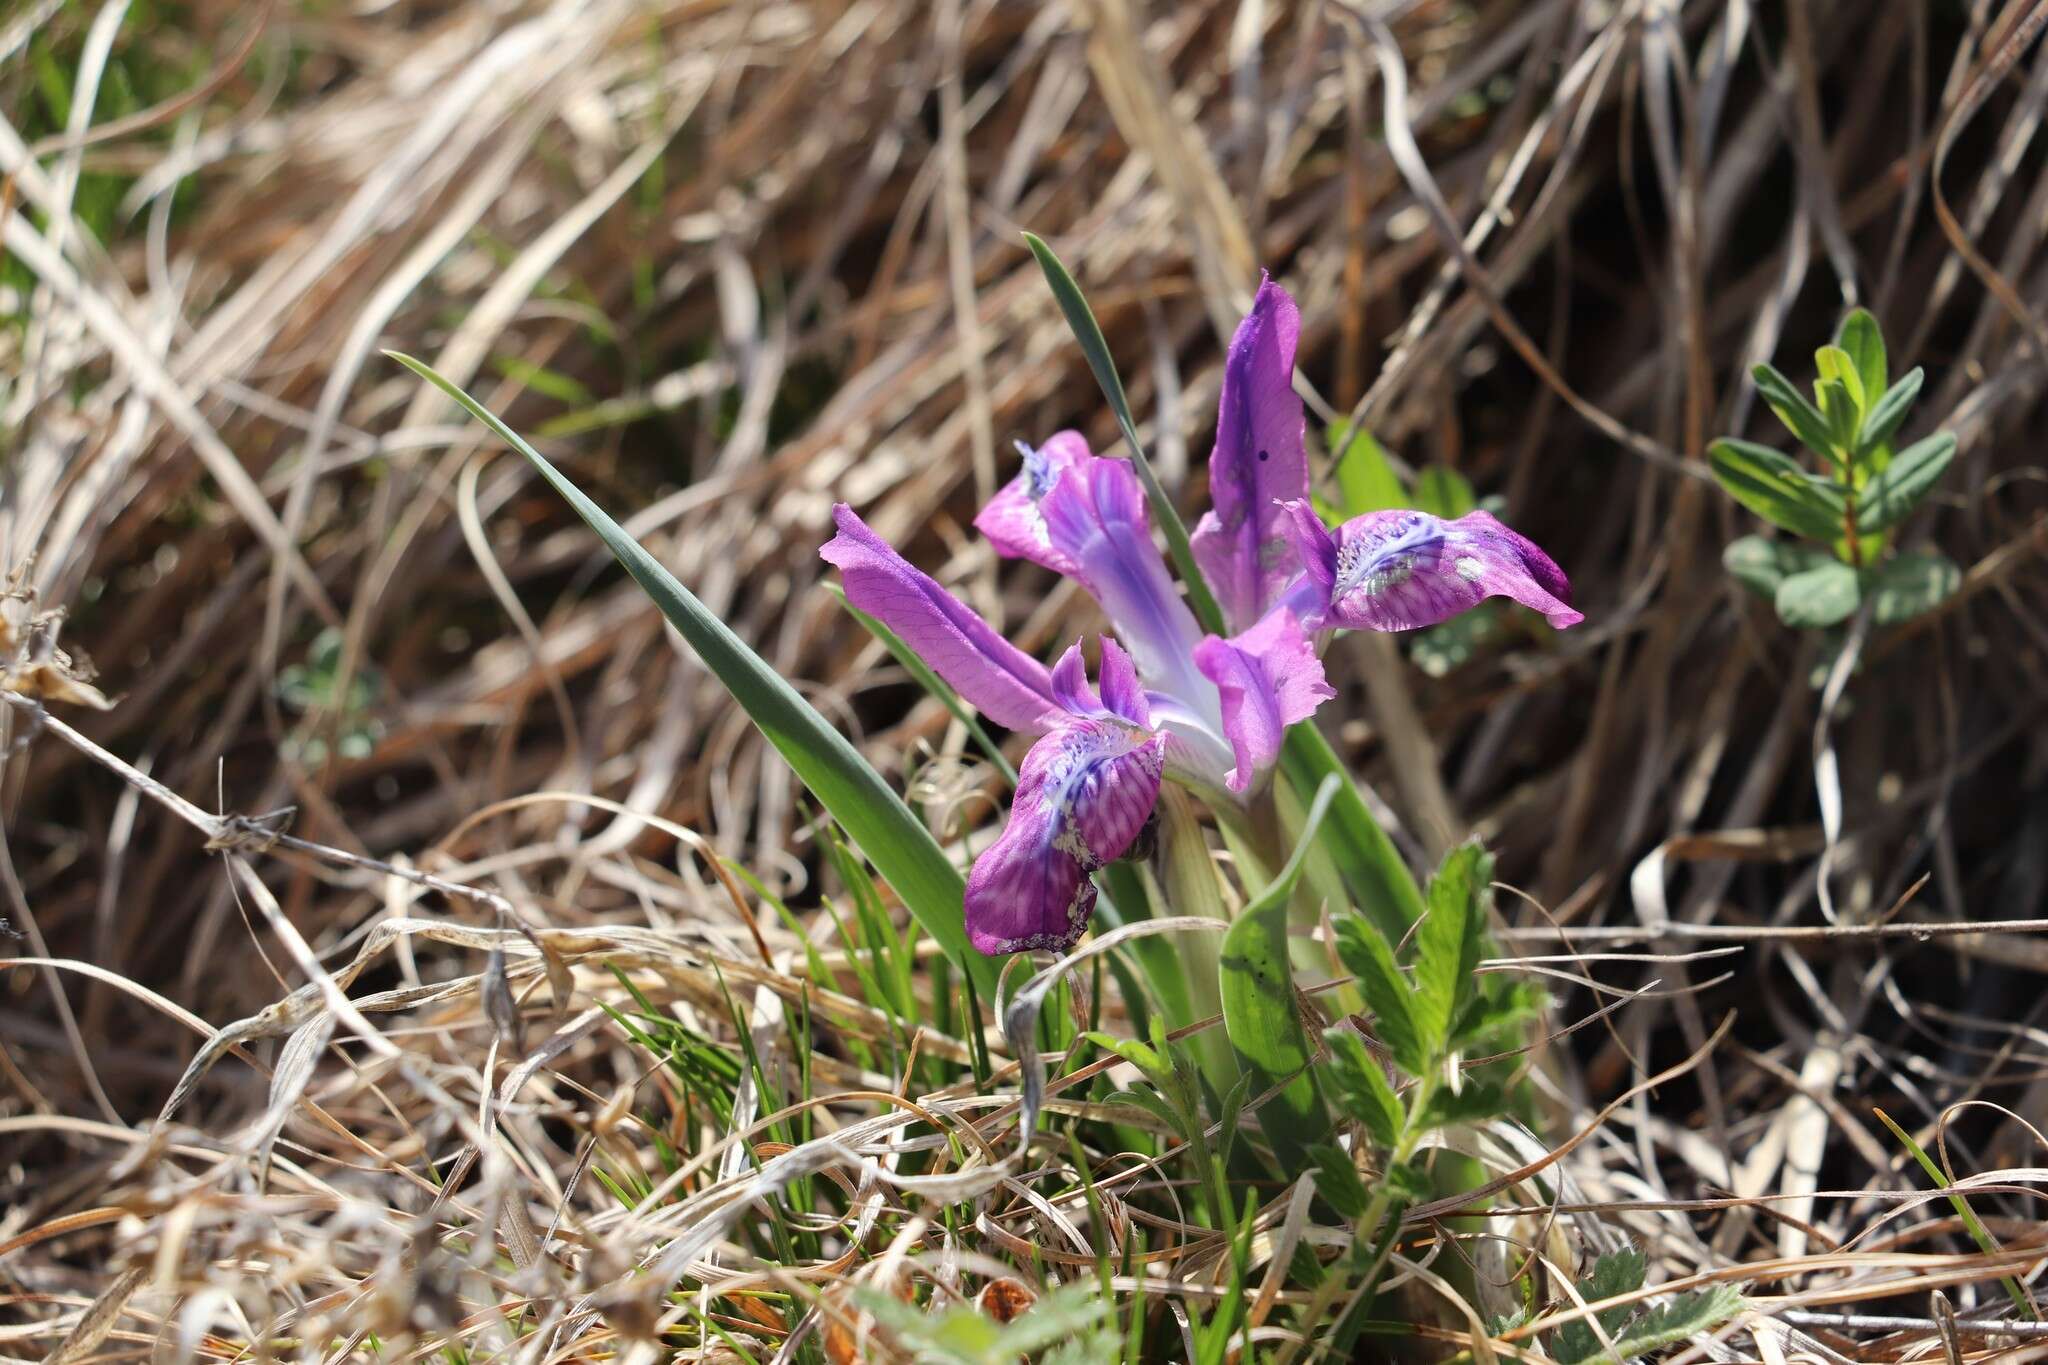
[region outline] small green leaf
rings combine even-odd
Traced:
[[[1354,1220],[1361,1216],[1369,1204],[1369,1194],[1351,1157],[1333,1145],[1319,1143],[1308,1150],[1317,1170],[1316,1191],[1344,1218]]]
[[[1857,378],[1863,407],[1867,411],[1885,390],[1888,382],[1886,346],[1875,318],[1865,309],[1859,308],[1851,311],[1843,321],[1837,333],[1836,346],[1846,355]]]
[[[1957,439],[1950,433],[1938,432],[1899,452],[1858,494],[1858,531],[1864,533],[1881,532],[1895,526],[1921,502],[1953,461]]]
[[[1349,1116],[1359,1121],[1381,1146],[1390,1148],[1397,1142],[1405,1122],[1405,1112],[1379,1065],[1353,1029],[1339,1025],[1323,1031],[1330,1055],[1328,1075],[1336,1104]]]
[[[1409,497],[1383,448],[1370,432],[1361,427],[1347,439],[1348,424],[1340,423],[1330,429],[1330,445],[1341,452],[1336,460],[1335,474],[1338,496],[1334,505],[1341,519],[1347,520],[1368,512],[1408,507]]]
[[[1710,467],[1720,485],[1738,502],[1773,524],[1807,538],[1830,544],[1843,533],[1844,506],[1841,494],[1819,483],[1792,459],[1768,447],[1726,437],[1713,443],[1709,451]]]
[[[1868,589],[1874,597],[1873,618],[1878,625],[1899,624],[1932,610],[1954,593],[1961,583],[1961,570],[1940,552],[1903,552],[1878,567],[1871,575]]]
[[[1361,916],[1346,913],[1335,921],[1338,952],[1343,965],[1356,976],[1359,988],[1375,1017],[1375,1031],[1391,1050],[1397,1063],[1412,1077],[1426,1073],[1433,1059],[1416,1022],[1410,987],[1397,966],[1387,940]]]
[[[1739,1292],[1732,1286],[1723,1284],[1701,1291],[1680,1295],[1668,1304],[1651,1310],[1631,1324],[1615,1342],[1616,1352],[1626,1361],[1687,1340],[1696,1335],[1713,1329],[1742,1312],[1746,1306]]]
[[[1858,456],[1867,455],[1888,441],[1901,427],[1920,391],[1924,380],[1923,369],[1916,367],[1904,375],[1878,398],[1870,407],[1863,424],[1858,443]]]
[[[1483,896],[1491,876],[1492,860],[1478,843],[1470,841],[1448,853],[1428,892],[1428,912],[1416,932],[1413,1003],[1416,1024],[1430,1053],[1441,1053],[1447,1047],[1452,1020],[1476,991],[1476,971],[1486,914]]]
[[[1098,1031],[1089,1031],[1080,1035],[1086,1040],[1135,1066],[1149,1078],[1157,1082],[1168,1074],[1169,1069],[1165,1061],[1154,1048],[1133,1039],[1126,1039]]]
[[[1752,371],[1753,380],[1767,404],[1796,438],[1816,453],[1827,452],[1830,442],[1828,425],[1820,411],[1780,372],[1768,364],[1759,364]]]
[[[1774,599],[1777,613],[1785,625],[1797,628],[1815,628],[1833,625],[1853,614],[1860,600],[1860,586],[1856,572],[1847,565],[1831,561],[1785,578],[1777,590]]]
[[[1855,361],[1841,347],[1831,345],[1820,348],[1816,353],[1816,363],[1819,374],[1817,389],[1829,383],[1840,384],[1851,401],[1853,408],[1859,417],[1866,400],[1860,372]],[[1823,403],[1823,413],[1827,410]]]
[[[1424,1127],[1435,1128],[1464,1124],[1482,1123],[1500,1116],[1508,1110],[1508,1095],[1502,1087],[1491,1082],[1477,1082],[1467,1078],[1461,1088],[1454,1092],[1446,1087],[1440,1087],[1431,1092],[1420,1119]]]
[[[1576,1283],[1577,1296],[1589,1305],[1637,1292],[1644,1283],[1647,1260],[1641,1252],[1632,1249],[1601,1256],[1587,1275]],[[1546,1352],[1562,1365],[1574,1365],[1596,1358],[1602,1349],[1598,1335],[1587,1320],[1581,1318],[1558,1327],[1546,1345]],[[1603,1332],[1613,1340],[1630,1317],[1639,1310],[1636,1303],[1598,1311],[1595,1315]]]
[[[1773,597],[1785,578],[1832,561],[1832,556],[1822,548],[1798,541],[1774,540],[1752,534],[1734,541],[1724,551],[1723,564],[1730,574],[1751,590],[1767,598]]]
[[[1841,380],[1831,379],[1818,382],[1815,389],[1830,433],[1830,443],[1825,452],[1832,459],[1839,461],[1840,453],[1852,450],[1856,444],[1856,434],[1862,419],[1861,410],[1852,393]]]
[[[1433,464],[1420,471],[1414,494],[1414,505],[1417,509],[1445,519],[1455,519],[1473,510],[1477,505],[1474,491],[1469,481],[1456,471],[1442,464]]]

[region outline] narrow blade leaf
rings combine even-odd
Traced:
[[[474,399],[419,360],[397,353],[386,353],[452,398],[526,459],[585,520],[744,709],[817,799],[861,848],[924,929],[957,960],[985,999],[995,999],[997,962],[972,950],[964,930],[964,878],[915,814],[852,745],[781,676],[545,457]]]

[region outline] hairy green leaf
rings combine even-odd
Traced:
[[[1392,1148],[1405,1125],[1405,1111],[1378,1063],[1353,1029],[1339,1024],[1323,1031],[1329,1050],[1328,1076],[1334,1100],[1345,1114],[1359,1121],[1382,1147]]]
[[[1316,1191],[1345,1219],[1357,1219],[1367,1208],[1370,1197],[1351,1156],[1331,1144],[1316,1144],[1307,1152],[1317,1169]]]
[[[1485,924],[1485,892],[1491,877],[1492,860],[1478,843],[1471,841],[1449,852],[1428,890],[1428,912],[1417,930],[1414,969],[1414,1016],[1426,1046],[1434,1054],[1446,1050],[1453,1018],[1475,994],[1477,966]]]
[[[1644,1283],[1647,1262],[1642,1252],[1631,1249],[1600,1256],[1588,1274],[1576,1283],[1577,1295],[1589,1305],[1636,1292]],[[1581,1319],[1564,1324],[1551,1334],[1545,1350],[1562,1365],[1573,1365],[1593,1358],[1602,1350],[1598,1335],[1587,1320]],[[1628,1319],[1638,1311],[1638,1304],[1628,1304],[1598,1311],[1595,1315],[1606,1337],[1614,1339]]]
[[[1392,1052],[1397,1063],[1411,1076],[1422,1076],[1434,1061],[1416,1020],[1411,989],[1396,964],[1387,939],[1361,916],[1348,914],[1335,919],[1338,953],[1345,967],[1355,975],[1360,990],[1375,1017],[1375,1030]]]

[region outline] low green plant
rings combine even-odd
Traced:
[[[1791,539],[1749,535],[1730,543],[1723,556],[1726,569],[1745,587],[1771,601],[1781,622],[1798,629],[1822,629],[1843,623],[1868,602],[1875,625],[1897,624],[1932,610],[1957,589],[1961,576],[1956,564],[1937,551],[1898,549],[1900,524],[1927,498],[1954,458],[1956,438],[1943,430],[1894,449],[1924,383],[1921,368],[1891,379],[1885,341],[1873,316],[1861,308],[1848,314],[1832,343],[1817,350],[1813,401],[1768,363],[1756,366],[1753,380],[1767,404],[1810,455],[1810,466],[1765,445],[1730,437],[1712,443],[1709,466],[1725,492]]]

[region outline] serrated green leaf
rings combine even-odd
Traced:
[[[1413,979],[1414,1017],[1426,1048],[1433,1054],[1447,1049],[1452,1020],[1476,991],[1476,969],[1485,922],[1484,893],[1491,876],[1491,859],[1478,843],[1471,841],[1449,852],[1427,892],[1427,914],[1415,933],[1416,950]]]
[[[1375,927],[1356,914],[1345,914],[1335,921],[1339,958],[1357,979],[1358,986],[1374,1016],[1375,1031],[1392,1052],[1398,1065],[1411,1076],[1422,1076],[1433,1061],[1415,1018],[1410,987],[1396,964],[1388,942]]]
[[[1650,1310],[1631,1324],[1615,1342],[1617,1354],[1626,1361],[1687,1340],[1697,1334],[1711,1330],[1739,1314],[1746,1306],[1739,1292],[1730,1285],[1717,1285],[1705,1290],[1681,1295],[1667,1304]]]
[[[1636,1292],[1643,1286],[1647,1262],[1642,1252],[1631,1249],[1599,1257],[1590,1272],[1576,1283],[1577,1295],[1589,1305]],[[1595,1358],[1602,1349],[1598,1335],[1585,1319],[1565,1323],[1551,1334],[1545,1350],[1561,1365],[1574,1365]],[[1625,1323],[1639,1308],[1634,1303],[1596,1312],[1600,1327],[1610,1339],[1615,1339]]]
[[[1334,507],[1340,519],[1345,520],[1370,512],[1410,506],[1409,496],[1380,443],[1362,426],[1353,435],[1344,422],[1330,428],[1330,446],[1340,452],[1336,461],[1335,478],[1338,494]]]
[[[1455,519],[1473,510],[1477,505],[1473,487],[1466,478],[1448,466],[1434,464],[1420,470],[1414,494],[1414,505],[1417,509],[1445,519]]]
[[[1786,577],[1773,597],[1778,616],[1786,626],[1804,629],[1834,625],[1854,613],[1860,600],[1860,584],[1856,572],[1847,565],[1832,561]]]
[[[1480,1123],[1499,1117],[1508,1110],[1507,1092],[1498,1084],[1467,1079],[1460,1089],[1454,1092],[1446,1087],[1439,1087],[1432,1092],[1420,1118],[1421,1123],[1428,1128]]]
[[[1726,437],[1713,443],[1709,450],[1709,466],[1721,486],[1740,503],[1773,524],[1807,538],[1830,544],[1843,533],[1845,507],[1840,493],[1821,485],[1794,461],[1774,449]]]
[[[1397,1141],[1405,1123],[1405,1111],[1378,1063],[1353,1029],[1340,1025],[1324,1030],[1324,1038],[1329,1049],[1328,1077],[1333,1099],[1348,1116],[1358,1120],[1382,1147],[1391,1148]]]
[[[1780,372],[1768,364],[1759,364],[1752,371],[1753,381],[1767,404],[1797,439],[1816,453],[1827,452],[1830,442],[1828,425],[1821,412]]]
[[[1864,457],[1889,440],[1899,430],[1917,398],[1924,381],[1924,371],[1916,366],[1887,389],[1868,409],[1859,437],[1857,454]]]
[[[1895,526],[1925,498],[1953,460],[1957,439],[1950,433],[1938,432],[1902,450],[1858,494],[1858,528],[1861,533],[1882,532]]]
[[[1325,780],[1311,805],[1301,837],[1281,872],[1241,911],[1224,936],[1219,963],[1219,985],[1226,1032],[1233,1046],[1267,1082],[1277,1083],[1291,1076],[1278,1096],[1260,1108],[1259,1116],[1282,1159],[1298,1154],[1302,1144],[1320,1137],[1329,1127],[1329,1118],[1309,1067],[1312,1051],[1296,1005],[1287,941],[1288,900],[1340,784],[1334,777]]]
[[[1832,561],[1832,556],[1823,548],[1799,541],[1775,540],[1753,535],[1740,538],[1724,549],[1723,563],[1728,572],[1747,588],[1767,598],[1773,597],[1785,578]]]
[[[1580,1298],[1589,1304],[1598,1304],[1642,1288],[1642,1275],[1649,1265],[1638,1249],[1606,1253],[1577,1284]],[[1598,1334],[1585,1318],[1578,1318],[1551,1333],[1543,1350],[1560,1365],[1576,1365],[1603,1355]],[[1599,1319],[1599,1329],[1618,1345],[1623,1323],[1636,1314],[1639,1304],[1623,1304],[1618,1308],[1606,1308],[1592,1315]]]
[[[1858,308],[1851,311],[1838,329],[1836,345],[1847,357],[1857,378],[1862,407],[1867,412],[1878,397],[1886,392],[1888,381],[1886,346],[1875,318],[1866,309]]]
[[[1205,630],[1220,635],[1227,633],[1222,614],[1193,555],[1189,535],[1179,513],[1158,482],[1142,447],[1126,396],[1104,336],[1077,282],[1046,242],[1027,231],[1023,234],[1119,425],[1153,513],[1166,538],[1170,554],[1188,593],[1189,605]]]
[[[598,535],[781,754],[809,790],[861,848],[924,929],[961,965],[984,1000],[996,999],[996,960],[977,953],[968,943],[964,928],[964,878],[925,826],[857,750],[784,679],[543,455],[458,387],[409,355],[388,354],[448,395],[525,458]]]
[[[1873,618],[1878,625],[1899,624],[1932,610],[1956,591],[1961,581],[1961,569],[1939,552],[1903,552],[1878,567],[1872,574],[1867,589],[1873,597]]]
[[[1354,1220],[1363,1214],[1369,1203],[1369,1194],[1351,1157],[1337,1147],[1327,1144],[1318,1144],[1310,1148],[1308,1154],[1315,1164],[1317,1171],[1316,1191],[1344,1218]]]

